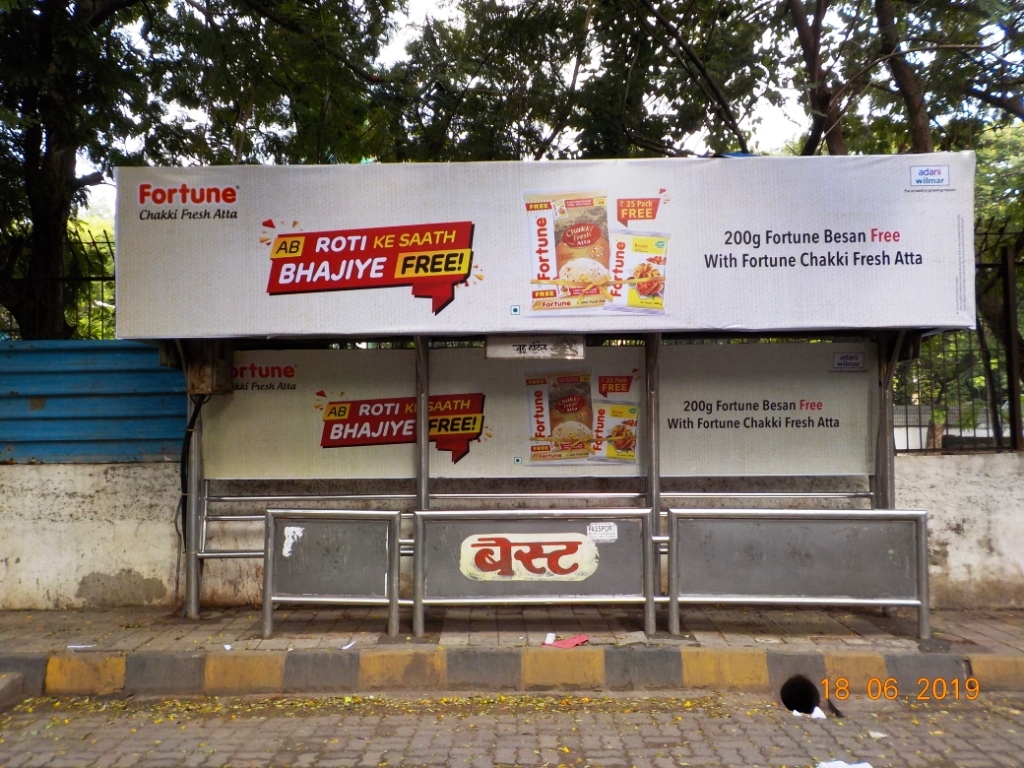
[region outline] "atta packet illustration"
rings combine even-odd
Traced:
[[[531,192],[524,193],[529,230],[531,269],[531,310],[538,311],[601,309],[612,297],[609,289],[610,271],[610,251],[608,217],[608,196],[606,190]]]

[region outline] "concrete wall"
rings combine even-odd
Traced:
[[[38,609],[129,604],[172,604],[177,541],[173,520],[179,484],[177,463],[160,463],[75,465],[71,464],[0,465],[0,608]]]
[[[0,609],[54,609],[127,605],[174,605],[179,542],[175,527],[179,482],[177,464],[62,465],[0,465]],[[899,455],[896,462],[897,502],[902,509],[927,509],[931,513],[930,532],[932,607],[1024,607],[1024,454],[962,456]],[[262,563],[251,560],[219,560],[205,563],[203,605],[260,603]],[[258,527],[252,526],[248,536],[220,538],[219,546],[262,548]]]
[[[1024,454],[1005,453],[990,455],[942,456],[900,455],[896,463],[896,498],[899,508],[927,509],[930,514],[929,531],[931,601],[934,607],[1024,607]]]

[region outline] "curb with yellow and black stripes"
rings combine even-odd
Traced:
[[[82,651],[53,654],[0,654],[0,707],[29,695],[151,695],[174,696],[275,694],[315,694],[388,691],[656,691],[705,689],[774,693],[790,675],[802,674],[818,683],[829,695],[895,699],[925,699],[974,698],[979,691],[1024,691],[1024,657],[977,654],[963,656],[947,653],[887,654],[876,652],[792,652],[756,649],[716,649],[636,645],[565,648],[387,648],[336,650],[177,652],[154,651],[125,653]]]

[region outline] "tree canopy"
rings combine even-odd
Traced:
[[[686,0],[463,0],[455,21],[426,20],[397,62],[381,63],[380,49],[395,29],[397,0],[0,0],[0,303],[14,315],[25,338],[63,338],[74,332],[60,280],[74,270],[75,251],[67,247],[69,223],[85,191],[119,164],[330,163],[661,156],[752,151],[760,105],[782,103],[795,88],[806,119],[796,151],[832,154],[977,149],[999,169],[1003,152],[1019,152],[1020,119],[1024,118],[1024,8],[1007,0]],[[1000,189],[995,169],[989,196],[999,211],[1020,215],[1020,185]],[[78,158],[88,158],[100,173],[77,174]]]
[[[0,0],[0,301],[18,321],[23,338],[66,338],[77,325],[67,317],[64,278],[74,270],[76,254],[67,245],[69,222],[86,189],[111,174],[114,165],[148,163],[351,162],[362,158],[376,57],[390,29],[391,1],[364,3],[311,0]],[[101,171],[83,176],[76,173],[78,158],[88,159]]]

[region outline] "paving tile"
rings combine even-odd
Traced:
[[[764,620],[772,622],[786,635],[794,636],[811,635],[825,635],[830,636],[853,635],[854,631],[844,625],[842,621],[822,611],[768,610],[763,613]]]

